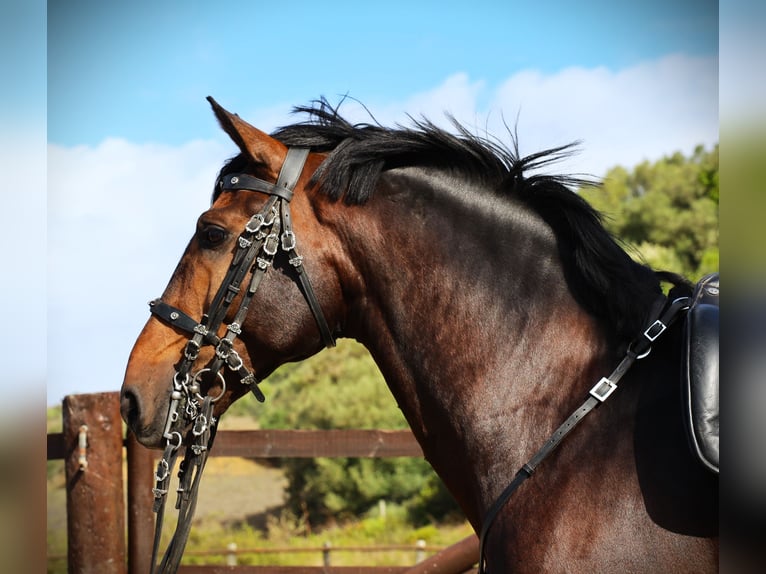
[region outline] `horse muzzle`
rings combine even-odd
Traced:
[[[135,436],[139,443],[150,448],[162,448],[165,416],[168,408],[168,396],[163,393],[155,400],[148,400],[135,386],[125,383],[122,388],[120,398],[120,409],[122,417],[129,429]]]

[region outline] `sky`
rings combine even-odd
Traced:
[[[426,117],[446,128],[448,112],[473,131],[508,139],[506,125],[516,126],[522,154],[580,140],[579,153],[555,171],[602,176],[613,166],[631,167],[679,151],[689,155],[698,144],[711,148],[719,139],[719,5],[709,0],[648,1],[625,3],[598,0],[529,2],[476,0],[469,2],[395,0],[306,2],[136,0],[126,3],[80,0],[41,2],[10,2],[0,42],[24,49],[24,61],[3,62],[3,76],[16,78],[21,88],[3,96],[3,192],[42,185],[45,195],[30,193],[30,205],[5,204],[20,211],[7,222],[6,255],[29,281],[6,285],[9,323],[22,326],[3,334],[3,346],[14,355],[7,379],[45,385],[46,404],[57,404],[67,394],[119,390],[131,346],[148,317],[147,301],[161,294],[194,229],[197,216],[208,207],[211,185],[222,163],[238,151],[217,124],[204,97],[212,94],[222,105],[265,131],[299,120],[289,111],[324,95],[332,104],[349,95],[340,112],[356,122],[370,120],[359,101],[384,125],[407,124],[410,117]],[[25,156],[28,147],[48,164],[43,171]],[[25,136],[32,141],[25,147],[16,143]]]

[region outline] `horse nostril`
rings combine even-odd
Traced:
[[[123,419],[134,432],[140,419],[140,402],[136,393],[130,388],[123,388],[121,395],[120,410]]]

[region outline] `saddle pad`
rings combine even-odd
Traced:
[[[692,450],[706,467],[715,473],[719,473],[719,277],[717,273],[704,277],[696,286],[686,319],[685,330],[685,349],[683,381],[688,436]]]

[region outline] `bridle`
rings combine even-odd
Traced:
[[[168,412],[163,433],[166,445],[155,476],[154,509],[156,520],[152,565],[154,572],[176,572],[190,531],[201,475],[215,436],[214,405],[226,392],[226,380],[221,371],[228,369],[262,402],[266,399],[259,387],[257,378],[246,366],[233,346],[235,339],[240,334],[252,300],[263,278],[280,250],[287,254],[289,263],[296,271],[299,285],[316,321],[324,346],[331,347],[335,345],[333,333],[326,320],[297,250],[296,236],[293,231],[289,204],[309,153],[307,148],[290,147],[275,184],[244,173],[227,174],[217,181],[219,191],[244,190],[260,192],[269,196],[261,211],[252,216],[239,236],[232,262],[206,313],[197,321],[182,311],[158,299],[150,302],[150,313],[167,324],[190,334],[173,377]],[[184,439],[180,430],[192,425],[184,459],[180,465],[177,507],[178,524],[160,564],[156,564],[167,492],[171,473]],[[214,346],[215,353],[209,364],[194,373],[194,365],[203,346]],[[203,377],[220,382],[222,388],[217,396],[203,396],[201,386]],[[223,336],[218,335],[226,317],[231,313],[233,303],[240,293],[239,305]],[[242,288],[249,274],[249,284]]]

